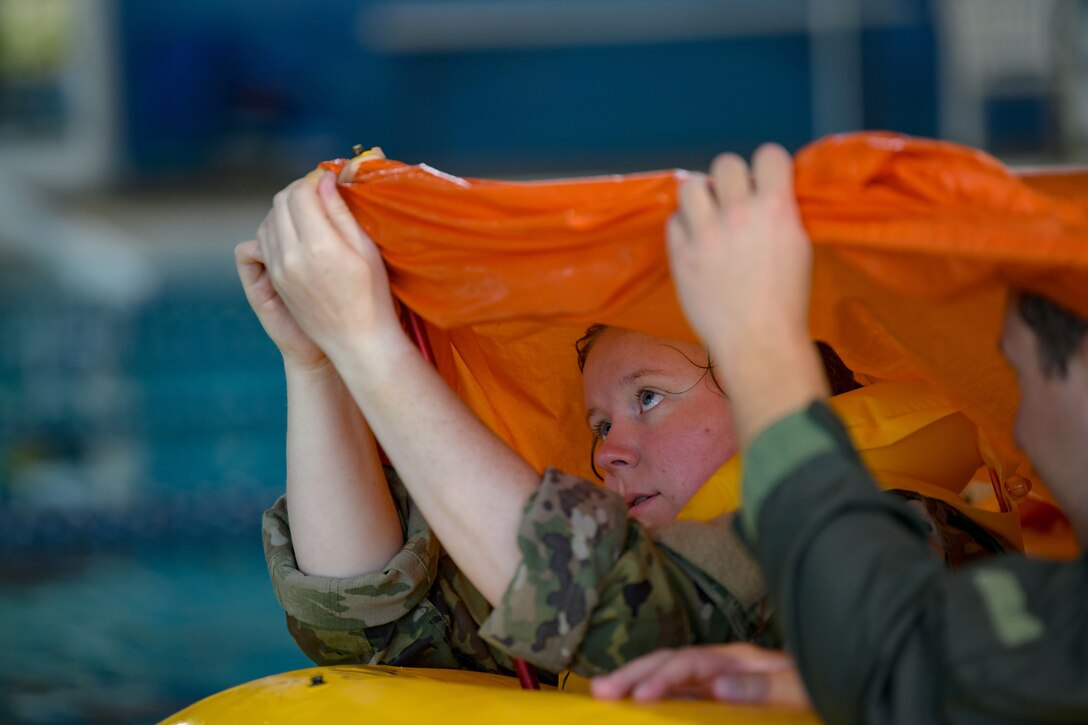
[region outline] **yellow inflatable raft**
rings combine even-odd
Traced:
[[[162,725],[234,725],[238,723],[260,723],[266,725],[304,725],[311,723],[369,722],[384,725],[416,725],[464,719],[478,725],[552,725],[567,723],[621,723],[625,725],[656,725],[668,723],[721,723],[765,725],[812,724],[819,722],[812,713],[777,709],[739,706],[703,701],[672,701],[641,705],[629,701],[609,702],[595,700],[584,694],[546,689],[539,691],[521,690],[516,678],[467,671],[366,666],[335,666],[306,669],[266,677],[207,697],[164,721]]]

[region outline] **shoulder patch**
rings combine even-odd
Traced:
[[[1042,637],[1045,631],[1045,625],[1027,609],[1027,597],[1019,581],[1011,571],[994,568],[983,568],[973,574],[973,582],[985,605],[998,640],[1006,647],[1012,648],[1029,643]]]

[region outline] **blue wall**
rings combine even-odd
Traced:
[[[813,139],[808,38],[802,34],[611,46],[386,55],[367,50],[360,38],[360,16],[369,3],[328,0],[303,4],[284,0],[191,0],[185,3],[149,3],[129,0],[120,4],[128,154],[136,172],[155,174],[195,170],[205,165],[270,166],[293,172],[310,167],[316,159],[347,154],[353,143],[384,146],[391,155],[409,161],[425,161],[462,173],[497,171],[532,172],[593,166],[619,170],[706,157],[723,148],[744,152],[770,138],[795,148]],[[894,27],[869,29],[863,35],[864,125],[923,135],[936,134],[936,92],[933,32],[925,0],[898,0],[909,22]]]

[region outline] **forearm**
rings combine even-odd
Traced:
[[[757,344],[738,350],[733,342],[710,340],[706,341],[725,381],[736,431],[742,449],[746,449],[762,431],[778,420],[803,409],[813,401],[828,397],[828,386],[817,350],[804,330],[788,330],[774,335],[767,330],[747,336]],[[731,381],[740,381],[732,386]]]
[[[525,501],[540,480],[537,473],[478,420],[398,329],[369,336],[366,341],[351,341],[331,353],[341,374],[416,503],[452,558],[492,604],[498,602],[512,577],[519,560],[516,534]]]
[[[333,367],[329,365],[315,371],[286,366],[288,405],[287,447],[287,497],[289,505],[292,537],[299,569],[307,574],[335,577],[349,577],[381,570],[403,544],[401,525],[383,474],[374,438],[365,420]]]
[[[275,196],[273,209],[258,232],[258,256],[283,307],[302,334],[330,359],[418,506],[457,563],[491,602],[500,596],[516,565],[515,530],[523,501],[538,479],[532,469],[497,439],[470,412],[412,346],[400,329],[382,256],[338,194],[332,174],[317,171],[293,183]],[[344,513],[368,498],[349,486],[331,485],[317,497],[310,495],[307,516],[316,526],[339,505],[338,522],[351,517]],[[307,446],[321,443],[317,430],[310,430],[292,444],[292,458],[308,461],[305,472],[292,465],[292,480],[312,472],[323,473],[322,457],[336,453],[326,445],[321,455],[314,455]],[[322,540],[317,551],[347,568],[361,562],[358,546],[339,547],[339,535]],[[317,405],[319,415],[297,415],[292,428],[317,426],[327,408]],[[334,440],[345,444],[343,416],[329,421]],[[378,470],[372,448],[362,460],[367,470]],[[336,473],[356,467],[335,465]]]

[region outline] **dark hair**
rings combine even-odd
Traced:
[[[834,396],[860,388],[861,384],[855,380],[853,371],[850,370],[831,346],[819,340],[816,344],[823,363],[826,376],[829,384],[830,394]]]
[[[577,359],[579,370],[583,372],[588,355],[594,345],[603,333],[610,326],[599,323],[595,323],[586,329],[584,335],[575,342],[575,347],[577,354]]]
[[[1055,374],[1064,378],[1067,373],[1069,360],[1082,342],[1088,330],[1088,321],[1042,296],[1030,293],[1020,293],[1016,301],[1018,314],[1032,330],[1037,341],[1043,371],[1048,377]]]

